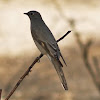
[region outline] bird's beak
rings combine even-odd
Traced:
[[[28,13],[25,13],[23,14],[28,15]]]

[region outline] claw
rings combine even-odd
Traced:
[[[39,64],[40,61],[39,56],[38,58],[37,56],[38,62]]]

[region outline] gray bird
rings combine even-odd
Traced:
[[[34,41],[37,47],[40,51],[41,53],[47,56],[48,56],[48,57],[54,66],[60,79],[63,86],[65,90],[68,90],[67,84],[62,68],[63,66],[60,60],[60,56],[65,64],[66,66],[66,63],[61,53],[56,40],[55,39],[52,33],[47,26],[43,20],[39,12],[35,11],[30,11],[28,13],[24,13],[24,14],[28,15],[29,19],[30,17],[31,27],[31,33]]]

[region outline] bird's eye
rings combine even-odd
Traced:
[[[29,14],[34,15],[34,13],[31,13]]]

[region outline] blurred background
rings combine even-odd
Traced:
[[[3,91],[2,95],[2,99],[4,99],[12,89],[21,76],[31,64],[33,61],[40,53],[35,45],[31,36],[30,29],[30,21],[28,17],[23,14],[24,13],[33,10],[40,12],[45,22],[50,29],[54,35],[56,39],[58,39],[65,34],[69,29],[73,31],[61,41],[58,44],[65,59],[67,63],[68,67],[64,66],[63,69],[65,74],[69,89],[67,92],[63,90],[59,79],[55,70],[53,66],[45,55],[40,61],[40,62],[35,65],[31,73],[27,76],[10,99],[11,100],[68,100],[100,100],[100,32],[100,0],[25,0],[0,0],[0,87]]]

